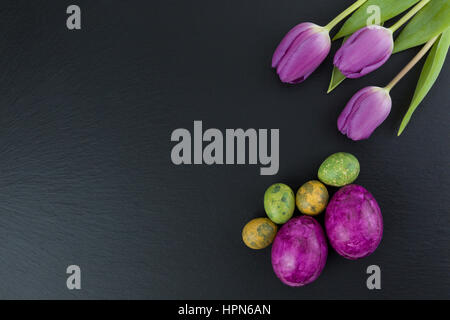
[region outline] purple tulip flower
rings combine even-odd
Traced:
[[[359,78],[377,69],[387,61],[391,55],[394,47],[393,34],[391,30],[380,26],[372,25],[361,29],[356,32],[350,37],[347,40],[337,52],[334,58],[334,65],[348,78]]]
[[[313,23],[301,23],[289,31],[280,43],[275,51],[272,60],[272,67],[277,69],[277,72],[282,82],[293,84],[303,82],[324,60],[330,51],[331,43],[328,30]]]
[[[392,104],[391,98],[387,89],[373,86],[364,88],[356,93],[347,104],[338,119],[337,123],[339,131],[353,140],[361,140],[369,138],[375,129],[386,119],[390,112]]]

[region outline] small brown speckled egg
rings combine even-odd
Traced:
[[[248,222],[244,227],[242,231],[242,238],[244,242],[249,248],[254,249],[261,249],[265,248],[271,244],[275,236],[277,231],[277,227],[270,219],[266,218],[257,218]]]
[[[296,204],[298,209],[303,213],[307,215],[316,215],[322,212],[326,207],[328,203],[329,197],[328,191],[324,184],[316,180],[312,180],[307,182],[301,186],[297,192],[296,197]]]

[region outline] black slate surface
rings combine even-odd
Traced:
[[[383,68],[357,81],[345,81],[336,91],[326,96],[333,55],[304,84],[293,86],[281,85],[270,66],[271,54],[284,34],[302,20],[325,24],[353,1],[231,0],[75,1],[82,8],[82,30],[69,32],[66,27],[66,9],[73,1],[49,1],[2,0],[0,7],[0,298],[128,298],[217,299],[450,298],[449,131],[449,74],[444,72],[414,116],[405,133],[397,139],[396,131],[414,90],[422,64],[416,67],[392,92],[393,104],[391,115],[369,140],[355,143],[340,135],[336,128],[336,117],[352,94],[365,85],[384,85],[416,54],[417,48],[393,56]],[[289,288],[274,276],[270,262],[270,249],[254,252],[243,245],[240,236],[243,225],[252,218],[264,215],[262,200],[265,189],[274,182],[285,182],[295,189],[315,176],[322,159],[336,151],[349,151],[359,158],[362,170],[357,182],[375,194],[384,215],[384,240],[374,255],[358,261],[348,261],[331,250],[326,267],[318,280],[305,288]],[[259,166],[175,166],[170,162],[171,132],[178,127],[192,130],[193,120],[202,120],[205,128],[280,128],[280,170],[277,176],[259,176]],[[66,288],[66,266],[77,263],[82,269],[82,289],[70,291]],[[366,287],[366,268],[373,263],[381,266],[382,290],[369,291]],[[335,42],[332,53],[340,46]]]

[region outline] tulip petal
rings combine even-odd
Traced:
[[[299,83],[305,80],[323,61],[330,51],[331,43],[328,33],[313,31],[309,32],[305,32],[297,38],[287,52],[285,56],[276,70],[283,82],[292,83]]]
[[[358,78],[369,73],[378,68],[386,62],[392,54],[393,44],[392,32],[390,30],[380,26],[373,25],[360,29],[347,40],[338,51],[334,58],[334,64],[347,78]]]
[[[362,98],[363,100],[366,95],[371,93],[371,92],[374,87],[367,87],[360,90],[354,95],[353,96],[344,109],[338,118],[338,128],[343,134],[347,134],[348,124],[348,120],[351,113],[356,109],[355,104],[356,106],[358,101]]]
[[[348,130],[348,135],[351,139],[356,141],[365,139],[369,138],[375,129],[386,119],[390,112],[385,112],[386,108],[390,111],[391,107],[391,101],[385,101],[379,104],[378,103],[379,109],[373,108],[370,101],[365,100],[361,105],[361,111],[353,114],[350,122],[350,126]],[[384,113],[378,114],[383,111]]]
[[[369,138],[375,129],[386,119],[390,112],[392,103],[389,93],[385,89],[377,87],[368,87],[361,90],[355,94],[344,109],[338,119],[338,129],[352,140],[361,140]]]
[[[276,68],[283,57],[296,38],[303,32],[309,29],[314,26],[315,26],[315,24],[307,22],[305,23],[301,23],[297,25],[288,32],[277,47],[272,58],[272,68]]]

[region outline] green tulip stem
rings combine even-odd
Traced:
[[[389,28],[393,33],[411,18],[427,4],[432,0],[422,0],[415,6],[406,14],[392,26]]]
[[[345,10],[336,17],[324,27],[329,32],[333,28],[340,22],[350,14],[357,9],[367,1],[368,0],[358,0]]]
[[[437,39],[438,39],[439,35],[433,38],[426,43],[423,47],[417,54],[400,72],[384,89],[388,91],[388,92],[406,75],[421,59],[430,49]]]

